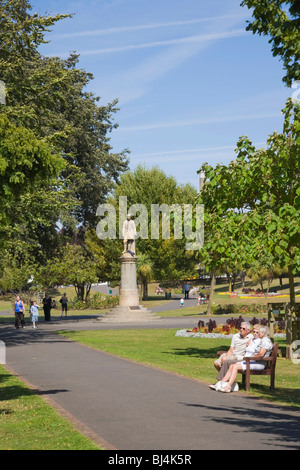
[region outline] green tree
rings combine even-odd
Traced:
[[[137,265],[137,277],[140,283],[141,283],[142,291],[142,297],[143,299],[147,299],[148,295],[148,284],[151,280],[153,275],[153,271],[152,269],[153,265],[150,258],[147,254],[142,254],[138,256]]]
[[[117,112],[116,101],[106,106],[99,106],[99,98],[86,91],[86,87],[93,78],[91,74],[77,67],[79,55],[73,54],[65,60],[54,57],[42,57],[38,51],[38,46],[47,42],[44,38],[45,33],[57,22],[71,15],[42,16],[30,13],[32,8],[28,0],[16,0],[12,2],[0,2],[0,75],[6,86],[6,105],[1,105],[0,112],[6,113],[11,122],[30,129],[36,137],[40,137],[49,143],[55,152],[59,153],[68,164],[60,174],[60,180],[71,196],[77,201],[71,214],[76,222],[85,225],[95,222],[95,215],[97,207],[112,189],[120,174],[128,167],[127,150],[118,154],[112,152],[109,135],[117,126],[113,121],[113,115]],[[62,221],[72,227],[70,217],[65,216]]]
[[[0,245],[3,249],[5,243],[14,238],[17,232],[22,230],[20,220],[16,221],[16,213],[25,219],[20,214],[20,207],[24,207],[26,196],[32,197],[40,183],[40,181],[44,181],[48,188],[52,187],[52,195],[58,192],[59,183],[57,179],[62,170],[66,165],[61,155],[55,153],[50,145],[45,139],[37,138],[32,131],[21,126],[11,123],[6,115],[2,114],[0,118],[0,234]],[[45,219],[41,211],[35,213],[36,218],[40,217],[40,222],[45,222]]]
[[[282,271],[278,265],[274,264],[272,256],[268,252],[264,257],[262,256],[259,260],[255,260],[252,264],[247,271],[247,276],[255,283],[259,283],[262,291],[267,298],[268,296],[269,290],[272,283],[274,279],[279,277]],[[267,283],[267,287],[268,288],[264,289],[264,285],[265,281]]]
[[[300,68],[299,64],[300,58],[300,9],[299,2],[295,0],[243,0],[240,6],[246,6],[252,10],[253,21],[249,23],[247,30],[253,31],[253,34],[265,35],[270,37],[269,43],[271,43],[273,56],[279,56],[283,61],[284,67],[286,74],[282,80],[290,87],[293,81],[300,79]]]
[[[300,162],[299,158],[300,132],[300,107],[289,99],[283,112],[284,116],[283,132],[279,134],[275,132],[269,137],[266,148],[256,149],[247,137],[240,138],[237,145],[237,158],[228,165],[218,165],[215,169],[206,163],[200,169],[206,173],[206,181],[201,194],[207,214],[208,219],[213,212],[216,221],[212,219],[211,228],[215,225],[216,230],[215,241],[215,248],[219,254],[224,254],[238,261],[238,254],[242,253],[248,263],[261,258],[268,252],[273,259],[275,264],[283,268],[287,266],[289,271],[290,297],[291,303],[295,303],[294,276],[300,269]],[[205,248],[209,252],[209,245]]]
[[[92,284],[98,282],[97,269],[98,259],[84,247],[79,245],[73,245],[69,244],[65,247],[64,247],[58,255],[47,263],[44,267],[40,269],[38,276],[39,281],[44,287],[48,287],[62,284],[67,285],[74,285],[78,299],[84,300],[88,297]]]
[[[174,214],[170,212],[170,236],[166,239],[162,239],[162,221],[160,216],[158,239],[151,239],[151,206],[156,205],[160,206],[163,204],[170,206],[177,204],[182,208],[184,204],[189,204],[193,205],[197,194],[196,189],[189,185],[179,185],[174,178],[166,175],[163,171],[156,167],[150,169],[146,169],[140,165],[132,172],[127,172],[122,175],[120,183],[116,185],[114,192],[114,196],[110,201],[119,213],[119,198],[123,196],[127,196],[127,209],[137,204],[141,204],[147,209],[147,226],[148,236],[144,239],[140,237],[137,241],[137,252],[141,254],[147,255],[151,261],[153,274],[153,278],[158,281],[170,281],[183,279],[195,275],[195,258],[194,253],[186,251],[186,241],[183,234],[183,226],[181,226],[181,233],[182,239],[176,239],[174,232]],[[119,232],[119,227],[117,227],[117,235]],[[137,226],[138,232],[141,227]]]

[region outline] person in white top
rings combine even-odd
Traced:
[[[244,356],[246,347],[249,343],[249,342],[253,337],[250,324],[247,322],[242,322],[241,324],[239,333],[234,334],[232,338],[231,344],[229,350],[221,355],[214,363],[215,368],[219,371],[224,363],[229,360],[236,362],[242,360]],[[219,378],[219,380],[225,376],[223,376]]]
[[[260,359],[270,356],[273,346],[272,342],[268,337],[268,331],[267,327],[260,327],[258,331],[258,327],[253,331],[254,335],[254,339],[250,341],[246,349],[245,356],[243,357],[251,357],[254,359],[250,361],[250,369],[255,370],[260,370],[264,369],[266,364],[265,361],[260,361]],[[246,369],[246,361],[240,361],[230,366],[228,371],[222,380],[221,386],[218,389],[218,391],[225,392],[232,392],[232,385],[236,378],[238,371]]]
[[[250,323],[246,322],[242,322],[241,324],[239,333],[234,334],[232,338],[231,344],[229,350],[225,353],[221,354],[220,356],[214,363],[215,368],[219,371],[217,377],[218,382],[215,384],[209,385],[209,388],[216,390],[216,386],[222,381],[229,369],[230,365],[237,362],[242,360],[245,354],[246,348],[253,336],[251,332],[251,327]],[[235,382],[232,387],[237,391],[238,387]]]

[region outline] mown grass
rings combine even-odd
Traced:
[[[40,396],[30,389],[16,377],[7,372],[5,368],[0,365],[0,450],[100,450],[98,446],[74,428],[72,424],[66,419],[61,417],[58,412],[47,403]]]
[[[175,336],[176,330],[170,329],[162,330],[107,330],[59,332],[63,335],[72,340],[97,349],[103,351],[144,364],[155,367],[207,383],[216,383],[216,371],[213,365],[218,350],[228,349],[230,345],[230,339],[207,339],[179,337]],[[263,376],[251,377],[251,394],[269,400],[278,404],[289,405],[300,407],[300,365],[295,364],[279,356],[277,363],[276,372],[276,391],[269,391],[269,376]],[[285,340],[279,340],[279,347],[285,350]],[[240,373],[237,380],[241,382]]]

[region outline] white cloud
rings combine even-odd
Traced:
[[[231,19],[236,19],[241,20],[245,18],[245,14],[228,14],[212,17],[178,21],[159,23],[152,23],[140,25],[123,26],[117,27],[113,27],[105,29],[93,30],[79,31],[70,33],[54,34],[50,35],[52,39],[66,39],[76,37],[107,35],[118,34],[143,30],[151,29],[166,28],[176,26],[184,26],[191,25],[199,23],[211,22],[220,20],[225,21]]]
[[[134,158],[141,158],[164,157],[170,155],[173,159],[174,155],[180,155],[197,154],[204,152],[221,152],[230,150],[233,151],[237,147],[232,145],[226,145],[228,146],[206,147],[191,149],[171,150],[159,152],[155,152],[140,154],[133,154]],[[266,142],[261,142],[253,144],[256,147],[264,146]]]
[[[97,49],[83,50],[79,51],[81,56],[104,54],[108,54],[128,51],[140,49],[153,48],[186,44],[195,43],[206,43],[217,40],[240,36],[247,34],[247,32],[243,29],[238,29],[233,31],[221,33],[215,33],[202,35],[198,35],[180,38],[166,40],[160,41],[155,41],[147,43],[136,44],[114,47]],[[66,57],[70,54],[67,51],[58,55],[60,57]]]
[[[276,113],[258,114],[238,115],[218,117],[199,118],[201,119],[187,120],[173,121],[157,123],[152,123],[140,125],[132,126],[123,126],[119,128],[119,132],[128,132],[145,131],[157,129],[170,128],[174,128],[179,127],[196,125],[203,124],[209,124],[225,122],[229,122],[245,120],[253,120],[271,118],[277,118],[281,116],[280,112]]]

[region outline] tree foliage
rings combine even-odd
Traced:
[[[116,185],[113,197],[108,201],[115,207],[117,216],[118,215],[120,211],[119,202],[121,197],[127,197],[127,211],[136,204],[142,204],[146,210],[147,232],[147,237],[143,238],[139,237],[136,243],[138,255],[147,255],[149,262],[152,266],[153,279],[161,281],[182,279],[195,274],[195,259],[194,252],[186,252],[186,241],[183,234],[183,226],[182,229],[182,239],[176,239],[174,236],[174,223],[172,211],[170,217],[170,237],[167,239],[162,239],[161,227],[162,223],[160,216],[159,239],[151,239],[151,207],[155,204],[159,206],[165,204],[171,207],[175,203],[182,207],[185,203],[193,205],[197,194],[196,190],[190,185],[179,185],[174,178],[166,175],[163,171],[156,167],[150,169],[146,169],[139,165],[133,172],[125,172],[121,177],[120,183]],[[114,243],[118,248],[119,257],[123,249],[122,241],[115,240]],[[117,217],[117,236],[119,233],[119,221]],[[137,221],[140,213],[137,209],[137,218],[134,219]],[[140,227],[137,223],[138,234],[140,231]],[[111,244],[111,239],[106,242]]]
[[[93,75],[78,67],[79,56],[73,53],[65,60],[55,57],[44,57],[38,51],[39,46],[47,43],[45,36],[55,23],[73,15],[42,16],[33,12],[29,0],[0,1],[0,78],[5,84],[5,104],[0,104],[0,210],[0,245],[2,249],[2,259],[10,260],[20,268],[27,258],[35,259],[37,265],[43,265],[56,256],[67,242],[72,242],[74,235],[79,233],[78,226],[84,227],[95,223],[97,206],[104,201],[122,172],[128,168],[128,152],[113,153],[109,135],[118,126],[114,122],[114,115],[117,111],[117,101],[106,105],[99,105],[100,98],[87,91],[87,87],[93,79]],[[86,231],[81,229],[84,238]]]
[[[96,283],[98,281],[97,270],[98,259],[84,247],[79,245],[75,245],[67,244],[57,255],[54,259],[48,261],[48,262],[40,271],[38,276],[40,282],[43,287],[49,287],[53,285],[74,285],[77,295],[80,300],[85,300],[87,297],[90,291],[92,283]]]
[[[289,99],[283,112],[284,116],[283,132],[279,134],[275,132],[268,138],[267,148],[255,149],[248,137],[241,137],[237,145],[237,158],[228,165],[218,165],[214,168],[207,164],[203,165],[199,171],[204,171],[206,176],[200,200],[205,206],[208,234],[212,234],[213,227],[215,227],[215,234],[204,247],[204,262],[208,262],[206,256],[214,268],[219,267],[226,258],[230,259],[235,263],[259,260],[268,253],[275,264],[282,268],[288,266],[289,272],[291,302],[295,302],[293,276],[300,271],[300,110],[300,106]]]
[[[41,16],[35,13],[31,14],[32,7],[27,0],[17,0],[13,2],[0,2],[0,39],[2,46],[0,50],[0,76],[6,87],[6,104],[1,106],[0,112],[5,113],[13,123],[31,130],[37,138],[41,138],[51,146],[53,152],[61,155],[67,163],[59,178],[68,188],[76,202],[72,215],[76,222],[85,225],[95,222],[95,215],[97,207],[112,189],[120,174],[128,167],[127,150],[118,154],[112,152],[109,135],[117,126],[114,122],[114,115],[117,111],[117,100],[105,106],[99,106],[100,98],[87,91],[87,86],[93,78],[92,74],[78,68],[79,55],[73,54],[66,60],[55,57],[44,57],[38,51],[38,46],[47,42],[43,36],[58,21],[71,15]]]
[[[283,61],[284,67],[286,74],[283,79],[287,86],[291,86],[294,80],[300,80],[300,68],[299,64],[300,58],[300,9],[299,2],[295,0],[243,0],[241,5],[246,6],[252,10],[253,21],[248,24],[247,30],[251,31],[255,34],[271,36],[269,41],[272,45],[272,52],[274,56],[279,56]]]

